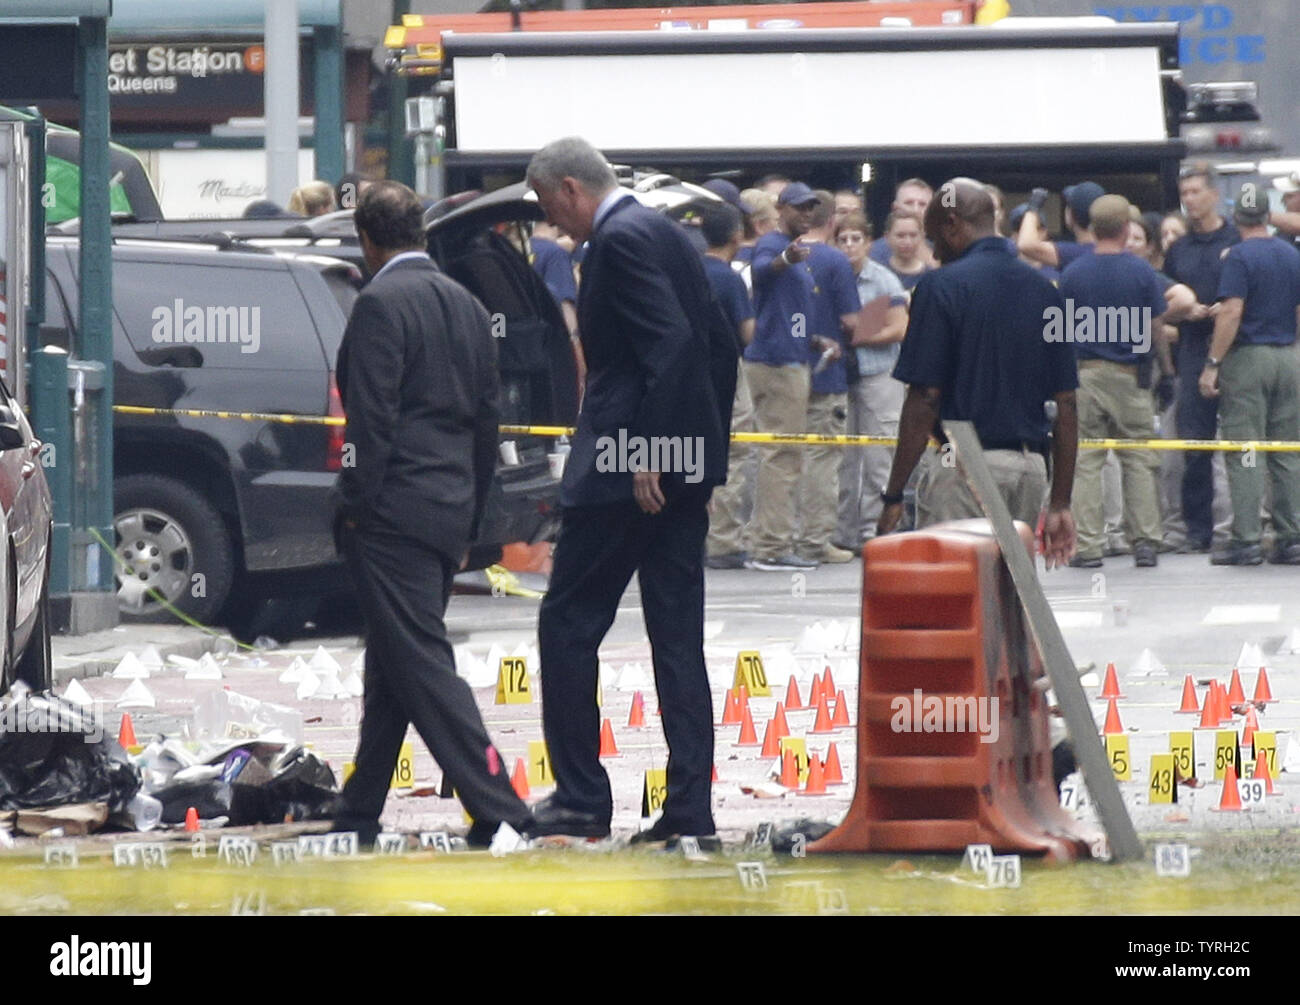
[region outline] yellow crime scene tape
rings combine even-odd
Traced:
[[[1187,439],[1084,439],[1079,440],[1079,448],[1111,450],[1209,451],[1300,452],[1300,441],[1191,440]],[[171,409],[115,404],[113,410],[122,414],[198,417],[313,425],[343,426],[347,420],[342,417],[200,409]],[[732,442],[764,444],[854,446],[894,446],[898,442],[895,437],[790,433],[732,432]],[[539,425],[500,425],[499,432],[506,435],[531,435],[547,437],[570,436],[576,433],[574,427]]]

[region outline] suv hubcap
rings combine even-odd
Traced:
[[[148,509],[132,509],[117,515],[114,523],[117,539],[118,568],[117,572],[119,608],[126,613],[145,614],[161,611],[162,605],[150,591],[155,591],[169,603],[175,604],[189,587],[194,563],[192,542],[182,526],[164,513]]]

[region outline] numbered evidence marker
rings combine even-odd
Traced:
[[[1190,875],[1190,856],[1187,844],[1179,844],[1157,844],[1154,849],[1156,876],[1161,877],[1169,877],[1184,878]]]
[[[218,860],[228,864],[246,867],[251,867],[256,859],[257,851],[257,843],[252,837],[242,836],[222,835],[219,840],[218,853]]]
[[[529,687],[526,660],[522,657],[502,657],[500,662],[495,704],[515,704],[532,703],[533,699]]]
[[[168,867],[166,846],[161,843],[118,842],[113,845],[113,855],[114,865],[118,867],[132,867],[141,866],[145,868]]]
[[[1071,812],[1077,812],[1087,805],[1086,786],[1079,772],[1073,772],[1062,780],[1059,789],[1059,801],[1062,808]]]
[[[645,771],[641,815],[645,819],[662,809],[666,798],[668,788],[667,784],[666,769],[649,769]]]
[[[1262,777],[1258,779],[1250,779],[1238,782],[1238,791],[1243,809],[1251,809],[1257,806],[1262,806],[1265,800],[1266,792],[1266,785]]]
[[[990,856],[986,878],[987,886],[994,888],[1019,888],[1021,884],[1021,860],[1019,855]]]
[[[1253,736],[1253,756],[1251,760],[1252,771],[1261,751],[1267,754],[1267,762],[1270,777],[1276,781],[1278,773],[1276,733],[1270,732],[1256,731]]]
[[[987,844],[971,844],[966,847],[962,865],[981,876],[986,876],[993,856],[991,845]]]
[[[806,744],[806,739],[802,737],[782,737],[779,743],[780,756],[783,761],[785,750],[793,751],[799,782],[806,782],[809,774],[809,757]]]
[[[406,853],[407,847],[406,837],[403,833],[389,832],[377,834],[375,849],[378,855],[402,855]]]
[[[1117,781],[1132,781],[1129,736],[1121,734],[1106,735],[1106,755]]]
[[[44,849],[44,865],[49,866],[76,868],[79,864],[78,854],[75,844],[70,842],[46,845]]]
[[[1218,730],[1215,735],[1214,780],[1223,780],[1226,776],[1227,766],[1232,765],[1238,779],[1242,778],[1241,769],[1241,760],[1238,736],[1235,730]]]
[[[1193,736],[1191,731],[1170,732],[1170,751],[1174,759],[1174,765],[1178,779],[1189,780],[1194,780],[1196,776]]]
[[[528,758],[527,777],[530,786],[547,785],[554,784],[554,777],[547,747],[544,740],[533,740],[528,742]]]
[[[397,789],[405,789],[409,790],[414,788],[413,745],[409,740],[403,742],[400,748],[398,757],[389,785],[390,790]],[[355,763],[348,761],[343,763],[342,772],[343,785],[346,783],[355,770]]]
[[[1175,755],[1171,753],[1152,754],[1148,790],[1148,800],[1150,804],[1168,804],[1177,802],[1177,789],[1175,781]]]
[[[737,656],[735,677],[733,688],[745,685],[751,697],[771,697],[771,691],[766,678],[761,656],[758,651],[740,651]]]

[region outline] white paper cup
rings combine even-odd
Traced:
[[[567,457],[567,453],[548,453],[547,457],[550,469],[551,476],[558,480],[562,478]]]
[[[506,465],[512,466],[520,464],[516,445],[514,441],[502,441],[499,445],[500,456],[502,460]]]

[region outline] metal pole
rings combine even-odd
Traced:
[[[388,143],[386,175],[388,179],[397,180],[409,185],[415,185],[415,173],[412,142],[405,134],[405,104],[409,91],[407,79],[391,71],[388,76],[389,96],[387,115]],[[410,13],[411,0],[393,0],[391,24],[400,24],[403,15]]]
[[[298,184],[299,47],[298,18],[298,0],[266,0],[265,14],[266,58],[264,97],[267,198],[284,207]]]
[[[314,29],[314,59],[315,177],[336,185],[344,172],[344,59],[341,28],[322,26]]]
[[[94,530],[106,541],[113,542],[113,423],[112,240],[109,189],[110,170],[109,149],[110,119],[108,80],[107,18],[81,18],[79,44],[81,68],[80,145],[80,358],[102,369],[101,387],[86,405],[91,442],[87,445],[87,470],[78,490],[85,492],[84,525],[72,528],[73,546],[83,554],[71,563],[78,573],[72,584],[72,592],[85,591],[82,605],[73,604],[73,630],[95,630],[117,623],[112,554],[98,543],[89,531]]]

